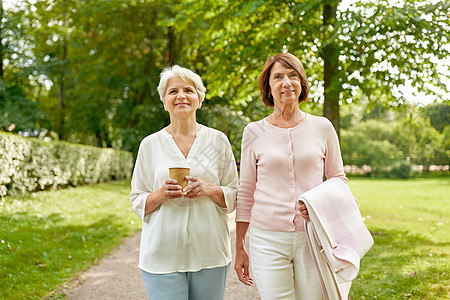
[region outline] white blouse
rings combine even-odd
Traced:
[[[186,159],[169,133],[164,129],[148,136],[141,141],[131,183],[132,190],[130,196],[133,210],[143,222],[140,247],[139,262],[139,268],[150,273],[161,274],[179,272],[197,271],[201,269],[226,266],[231,261],[230,236],[227,222],[229,213],[234,211],[236,204],[236,196],[238,184],[236,165],[230,144],[224,133],[202,125]],[[144,216],[146,199],[149,193],[158,190],[169,176],[168,165],[172,162],[181,162],[190,164],[190,175],[220,186],[225,198],[226,208],[222,208],[214,202],[211,198],[206,196],[193,199],[182,198],[172,199],[165,202],[148,215]]]

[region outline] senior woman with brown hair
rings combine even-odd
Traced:
[[[318,276],[307,242],[304,226],[304,219],[308,220],[308,214],[305,206],[297,203],[298,196],[323,182],[324,172],[327,178],[337,177],[346,182],[337,134],[328,119],[311,115],[300,110],[299,103],[308,100],[309,88],[307,78],[302,64],[298,58],[288,53],[282,53],[268,58],[258,81],[262,100],[265,105],[273,108],[273,112],[262,120],[251,123],[244,129],[241,152],[240,177],[240,186],[238,192],[236,214],[236,256],[235,269],[240,281],[247,285],[252,285],[254,280],[262,299],[323,299]],[[245,238],[248,230],[250,260],[245,245]],[[249,265],[252,271],[252,278],[249,272]]]
[[[132,188],[130,196],[133,210],[143,220],[140,247],[139,264],[149,299],[163,300],[183,300],[223,299],[226,278],[231,260],[230,240],[227,222],[228,218],[227,214],[234,211],[238,180],[235,161],[229,141],[223,133],[196,122],[196,112],[205,97],[205,88],[200,77],[190,70],[174,65],[163,70],[158,89],[165,110],[170,114],[170,125],[142,139],[137,157],[131,184]],[[190,174],[184,178],[190,182],[186,187],[181,188],[181,182],[169,177],[169,165],[174,163],[184,165],[190,168]]]

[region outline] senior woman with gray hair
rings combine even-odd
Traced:
[[[238,183],[236,166],[230,143],[223,133],[196,122],[196,111],[201,106],[206,90],[200,77],[190,70],[175,65],[162,70],[158,91],[165,110],[170,114],[170,125],[144,138],[140,145],[131,183],[132,189],[130,196],[133,210],[143,222],[140,246],[139,264],[149,299],[179,300],[184,299],[223,299],[227,274],[231,260],[230,239],[226,215],[234,210]],[[184,178],[190,183],[182,189],[179,182],[169,176],[169,165],[173,163],[188,165],[190,174]]]

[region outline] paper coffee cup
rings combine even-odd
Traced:
[[[185,176],[189,176],[190,172],[190,168],[189,164],[185,163],[175,162],[177,163],[169,163],[169,177],[176,180],[178,185],[179,185],[183,188],[187,186],[188,182],[185,178]]]

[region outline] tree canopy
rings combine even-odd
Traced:
[[[435,94],[443,100],[448,100],[449,94],[445,81],[449,67],[441,62],[448,56],[449,3],[442,1],[359,1],[349,6],[334,0],[310,1],[237,0],[197,1],[112,0],[108,1],[68,0],[36,1],[24,0],[2,13],[1,29],[2,81],[0,85],[1,100],[0,125],[4,130],[49,132],[63,140],[136,151],[140,139],[168,124],[168,116],[164,111],[156,91],[160,71],[169,64],[176,63],[192,69],[202,76],[208,89],[205,109],[199,112],[199,118],[208,125],[228,124],[223,130],[237,140],[244,124],[262,117],[271,111],[261,104],[256,80],[266,59],[270,56],[281,52],[289,52],[299,57],[304,64],[312,92],[310,101],[304,109],[317,112],[320,108],[339,131],[340,125],[340,107],[357,103],[361,97],[384,106],[395,106],[407,100],[398,91],[399,86],[409,82],[421,91]]]

